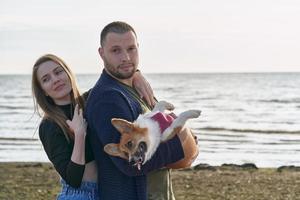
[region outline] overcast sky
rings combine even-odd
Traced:
[[[24,1],[10,0],[0,0],[0,73],[31,73],[32,65],[38,57],[46,53],[53,53],[61,57],[71,66],[75,73],[99,73],[102,68],[102,62],[97,52],[100,32],[105,25],[116,20],[126,21],[136,29],[140,46],[140,69],[144,72],[263,72],[300,71],[300,0],[179,0],[89,0],[84,1],[68,0],[28,0]]]

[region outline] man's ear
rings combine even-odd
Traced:
[[[117,156],[127,160],[129,159],[127,155],[126,157],[126,154],[120,150],[119,145],[120,144],[110,143],[104,146],[104,151],[108,154],[112,156]]]
[[[102,47],[99,47],[98,50],[98,52],[101,58],[103,59],[103,57],[104,51]]]
[[[127,121],[127,120],[115,118],[111,118],[113,119],[111,120],[112,124],[121,134],[126,133],[131,133],[133,130],[133,123]]]

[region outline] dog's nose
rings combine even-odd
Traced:
[[[141,157],[139,157],[138,162],[141,162],[139,163],[143,162],[143,158]]]

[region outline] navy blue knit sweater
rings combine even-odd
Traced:
[[[121,118],[130,121],[134,121],[142,111],[140,105],[117,80],[113,78],[103,70],[103,72],[91,92],[87,102],[86,113],[86,117],[88,124],[91,143],[96,161],[98,166],[98,172],[99,194],[101,200],[147,200],[147,182],[146,176],[148,172],[164,167],[168,164],[173,163],[183,158],[184,156],[183,150],[179,139],[177,136],[165,143],[160,144],[160,145],[153,157],[138,170],[137,167],[133,166],[128,161],[118,157],[110,156],[103,151],[103,147],[109,143],[119,143],[120,135],[118,131],[112,126],[111,121],[112,118]]]

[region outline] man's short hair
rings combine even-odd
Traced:
[[[135,30],[128,24],[124,22],[119,21],[115,21],[115,22],[110,23],[104,27],[102,31],[101,30],[100,39],[100,44],[103,48],[104,42],[104,41],[106,38],[106,37],[110,32],[122,34],[131,31],[134,33],[135,37],[137,37]]]

